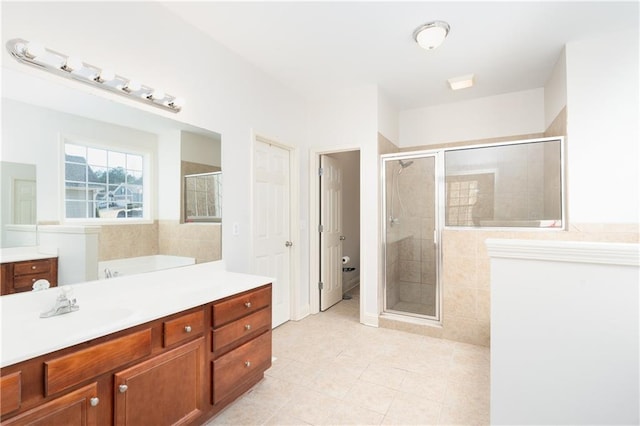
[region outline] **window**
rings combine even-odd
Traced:
[[[445,151],[445,173],[446,191],[445,226],[485,227],[510,227],[563,228],[562,139],[543,139],[539,140],[465,148],[453,148]]]
[[[222,172],[205,173],[188,175],[185,176],[185,203],[186,221],[191,222],[198,221],[217,222],[221,221],[222,187]]]
[[[145,165],[145,158],[144,154],[87,146],[76,143],[65,143],[64,181],[65,189],[65,219],[117,219],[140,218],[145,216],[145,188],[144,183]]]

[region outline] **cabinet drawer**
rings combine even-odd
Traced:
[[[199,311],[193,313],[187,314],[171,320],[165,321],[163,324],[164,336],[164,347],[170,346],[176,343],[186,341],[201,334],[204,329],[204,311]]]
[[[212,349],[214,353],[218,354],[234,345],[238,345],[247,341],[257,335],[267,330],[271,329],[271,310],[266,307],[254,313],[213,330]]]
[[[47,396],[56,393],[83,381],[100,375],[120,366],[144,357],[151,353],[151,329],[147,329],[122,337],[118,338],[84,349],[79,350],[68,355],[45,362],[45,392]]]
[[[28,288],[30,290],[32,289],[33,285],[37,280],[41,279],[45,279],[50,281],[48,273],[40,273],[36,274],[32,274],[19,276],[14,277],[14,282],[13,286],[16,290]]]
[[[49,259],[41,260],[23,262],[18,262],[14,264],[14,276],[24,275],[29,274],[48,274],[51,269],[51,263]]]
[[[213,403],[215,404],[221,401],[235,389],[257,374],[262,374],[271,364],[271,331],[269,331],[252,340],[223,356],[217,359],[213,363]]]
[[[242,317],[270,305],[271,301],[271,286],[259,289],[237,296],[235,296],[223,302],[217,303],[213,305],[213,326],[218,327]]]
[[[20,407],[21,401],[21,393],[22,383],[21,372],[17,372],[0,378],[0,414],[2,415],[16,410]]]

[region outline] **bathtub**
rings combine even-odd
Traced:
[[[166,255],[153,255],[130,258],[118,259],[98,262],[98,279],[106,279],[106,270],[110,271],[113,277],[125,275],[129,275],[191,265],[195,264],[195,258]]]

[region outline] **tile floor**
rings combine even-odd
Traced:
[[[358,323],[359,298],[356,290],[351,300],[343,300],[326,312],[308,317],[298,322],[291,321],[275,329],[273,333],[273,355],[276,359],[261,382],[207,424],[212,425],[445,425],[449,424],[480,425],[489,423],[489,348],[482,347],[407,333],[390,329],[367,327]]]

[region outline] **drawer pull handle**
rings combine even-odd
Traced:
[[[245,330],[247,331],[251,330],[251,326],[250,324],[246,324],[244,327]]]
[[[189,325],[188,325],[184,327],[184,331],[187,333],[190,333],[192,331],[192,327]]]
[[[252,305],[251,302],[245,302],[244,305],[246,308],[251,308]]]
[[[37,268],[35,265],[32,265],[31,269],[34,270]]]
[[[245,367],[249,368],[251,366],[251,362],[249,361],[245,361]]]
[[[128,390],[128,386],[126,384],[122,384],[121,386],[120,384],[118,388],[120,393],[124,393]]]
[[[100,402],[98,397],[92,397],[90,400],[90,404],[92,407],[96,407],[99,403]]]

